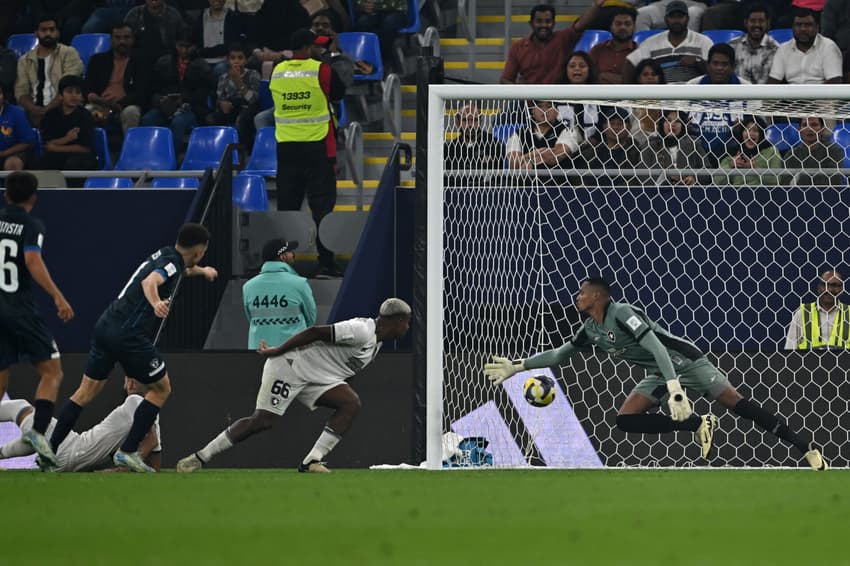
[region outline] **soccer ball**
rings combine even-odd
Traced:
[[[550,405],[555,398],[556,392],[555,383],[553,379],[545,375],[539,375],[530,377],[526,380],[523,388],[525,400],[534,407],[544,407]]]

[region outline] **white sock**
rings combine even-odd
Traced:
[[[0,447],[0,459],[11,458],[32,455],[35,451],[30,444],[24,441],[22,437],[17,438]],[[30,430],[32,426],[33,415],[32,413],[25,418],[21,424],[22,433]],[[1,404],[7,406],[8,401]]]
[[[231,448],[234,444],[229,437],[227,429],[225,429],[202,449],[195,454],[205,463],[209,462],[214,456],[223,452]]]
[[[5,400],[0,403],[0,422],[16,422],[20,412],[27,408],[33,408],[26,400],[20,399],[15,400]]]
[[[306,465],[312,461],[322,461],[327,454],[338,444],[342,437],[330,428],[326,426],[313,447],[303,461],[303,464]]]

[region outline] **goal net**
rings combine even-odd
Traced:
[[[790,425],[811,434],[835,467],[850,465],[850,379],[850,323],[837,322],[838,335],[818,337],[819,349],[800,349],[796,332],[786,348],[793,315],[804,305],[818,301],[823,272],[847,272],[850,149],[850,86],[684,85],[642,86],[431,86],[429,90],[426,353],[428,466],[441,467],[443,434],[486,438],[496,467],[573,467],[806,466],[797,451],[716,404],[690,394],[696,413],[714,412],[721,419],[712,457],[704,461],[691,432],[656,435],[625,434],[616,428],[616,411],[645,372],[597,352],[581,353],[562,367],[520,373],[496,387],[484,378],[482,366],[493,354],[518,359],[568,342],[582,320],[573,301],[583,278],[599,274],[612,282],[614,300],[635,304],[672,333],[695,342],[743,395],[782,415]],[[554,377],[557,389],[555,401],[545,408],[533,407],[522,396],[525,379],[542,373]]]

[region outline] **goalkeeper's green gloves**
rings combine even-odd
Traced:
[[[498,385],[514,375],[516,373],[524,370],[524,360],[520,360],[514,361],[504,357],[492,356],[492,362],[484,364],[484,371],[485,375],[494,385]]]
[[[685,421],[692,413],[691,405],[678,379],[674,379],[666,382],[667,389],[669,394],[668,402],[671,418],[675,421]]]

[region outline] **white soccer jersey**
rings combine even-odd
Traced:
[[[355,318],[335,323],[332,327],[332,343],[319,341],[286,353],[282,357],[288,360],[293,371],[299,376],[306,379],[313,379],[321,377],[338,377],[345,380],[373,361],[383,343],[377,342],[375,333],[376,321],[371,318]]]

